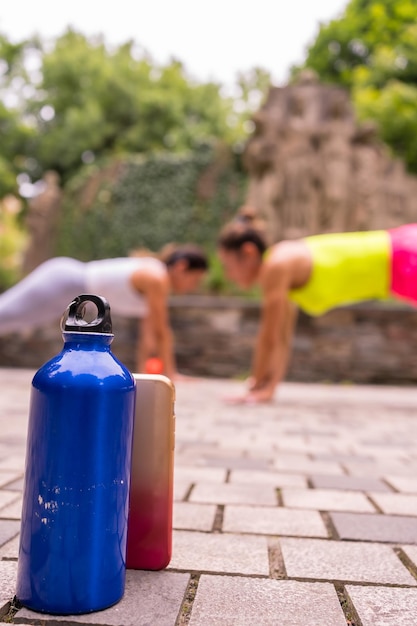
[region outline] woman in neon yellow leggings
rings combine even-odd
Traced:
[[[392,230],[318,235],[292,241],[283,241],[268,248],[264,227],[251,210],[244,207],[236,218],[221,231],[218,242],[218,254],[228,277],[244,289],[258,283],[262,289],[263,301],[261,323],[256,343],[249,389],[242,397],[234,400],[245,402],[265,402],[272,399],[275,388],[285,375],[298,306],[310,315],[319,315],[334,307],[374,299],[383,299],[394,296],[417,305],[417,224],[406,225]]]

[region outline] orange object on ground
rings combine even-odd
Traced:
[[[151,357],[146,360],[145,365],[145,373],[150,374],[162,374],[164,369],[162,360],[160,358],[156,357]]]

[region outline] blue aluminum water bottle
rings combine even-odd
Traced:
[[[64,344],[61,352],[40,368],[33,378],[31,395],[16,597],[23,605],[36,611],[58,614],[85,613],[105,608],[119,601],[124,591],[128,501],[135,394],[135,382],[131,374],[111,353],[110,346],[113,338],[109,306],[105,299],[95,295],[80,295],[70,304],[61,324]],[[85,309],[89,301],[97,308],[97,316],[91,321],[85,320]]]

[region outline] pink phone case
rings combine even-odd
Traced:
[[[172,543],[173,473],[175,430],[175,388],[170,379],[162,375],[134,374],[136,382],[136,403],[132,458],[126,564],[128,568],[137,569],[159,570],[165,568],[171,559]]]

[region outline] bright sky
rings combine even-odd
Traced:
[[[307,46],[316,36],[320,22],[326,22],[338,16],[348,4],[348,0],[238,0],[113,0],[72,0],[61,2],[57,0],[2,0],[0,6],[0,32],[13,41],[18,41],[36,32],[45,38],[60,36],[69,24],[86,35],[103,34],[109,43],[119,44],[131,39],[148,51],[156,63],[166,63],[172,56],[183,62],[189,75],[203,81],[211,79],[227,84],[233,84],[237,72],[260,66],[270,71],[276,85],[285,82],[291,65],[302,61]]]

